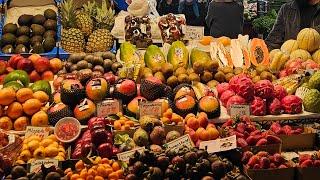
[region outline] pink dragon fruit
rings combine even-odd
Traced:
[[[309,60],[306,61],[302,63],[302,67],[303,65],[304,69],[308,69],[306,70],[311,69],[319,69],[319,64],[318,64],[314,61],[309,59]]]
[[[241,105],[246,103],[246,100],[240,96],[239,95],[235,95],[231,97],[230,97],[228,101],[227,102],[227,109],[229,110],[232,104],[233,105],[237,104]]]
[[[290,60],[286,63],[286,66],[285,64],[287,74],[290,75],[295,73],[299,70],[304,69],[302,64],[303,62],[303,60],[299,58],[298,59]]]
[[[223,106],[226,106],[229,99],[231,97],[235,95],[234,91],[230,90],[227,90],[223,92],[220,98],[221,101]]]
[[[230,89],[229,83],[220,83],[222,84],[218,84],[216,88],[218,93],[218,97],[222,97],[220,96],[226,91]]]
[[[261,97],[263,99],[272,99],[274,96],[274,87],[272,83],[268,80],[261,80],[257,82],[254,86],[254,92],[255,96]]]
[[[234,77],[230,80],[230,87],[237,95],[241,96],[247,100],[247,102],[249,102],[253,100],[254,90],[254,85],[252,81],[248,76],[244,74],[241,74]]]
[[[268,113],[272,115],[277,115],[282,114],[283,110],[283,106],[282,108],[281,102],[278,98],[274,98],[273,100],[268,103]]]
[[[254,97],[254,99],[251,103],[251,114],[257,116],[262,116],[266,115],[266,101],[263,99],[259,97]]]
[[[287,95],[289,96],[285,96],[281,101],[281,103],[284,109],[285,113],[290,114],[297,114],[302,112],[302,102],[301,98],[297,97],[299,96],[291,95]]]
[[[288,95],[288,94],[286,90],[283,86],[279,85],[275,85],[274,88],[274,97],[281,101],[284,97]]]
[[[279,73],[278,77],[279,75],[279,79],[280,78],[288,76],[287,71],[285,70],[281,70]]]

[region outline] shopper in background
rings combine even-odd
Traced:
[[[237,38],[238,34],[241,34],[243,31],[243,26],[244,20],[243,16],[244,12],[244,9],[242,1],[236,0],[212,0],[209,5],[208,10],[208,12],[205,20],[207,25],[210,30],[210,35],[214,37],[218,37],[225,36],[232,38]]]
[[[178,9],[179,14],[184,14],[185,16],[187,25],[196,26],[203,26],[204,24],[202,20],[201,20],[199,8],[197,0],[180,0],[179,4]]]
[[[294,0],[285,4],[280,8],[276,22],[272,30],[268,36],[266,42],[270,50],[278,48],[287,40],[292,39],[296,39],[297,35],[301,29],[308,28],[316,28],[319,33],[320,27],[320,0]]]
[[[163,15],[170,14],[168,13],[178,14],[178,12],[179,0],[161,0],[158,4],[158,11],[161,16]]]

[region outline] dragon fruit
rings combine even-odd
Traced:
[[[306,61],[302,63],[302,67],[303,65],[304,69],[308,69],[306,70],[311,69],[319,69],[319,64],[318,64],[314,61],[309,59],[309,60]]]
[[[288,95],[288,94],[286,90],[283,86],[279,85],[275,85],[274,88],[274,97],[281,101],[284,97]]]
[[[286,71],[288,75],[294,74],[295,73],[299,71],[300,70],[304,69],[303,64],[302,66],[303,60],[299,58],[300,59],[296,59],[288,61],[285,66],[286,67]]]
[[[301,98],[297,97],[299,96],[291,95],[287,95],[289,96],[285,96],[281,101],[281,103],[284,109],[285,113],[290,114],[297,114],[302,112],[302,102]]]
[[[248,76],[244,74],[241,74],[236,76],[231,79],[229,85],[230,83],[230,88],[238,95],[243,97],[249,102],[253,100],[254,90],[254,85],[252,81]]]
[[[274,87],[272,83],[268,80],[261,80],[257,82],[254,86],[254,92],[255,96],[261,97],[263,99],[272,99],[274,96]]]
[[[227,90],[223,92],[220,98],[221,101],[223,106],[226,106],[229,99],[231,97],[235,95],[235,92],[231,90]]]
[[[226,91],[230,89],[229,83],[220,83],[222,84],[218,84],[216,88],[218,93],[218,97],[222,97],[220,96]]]
[[[259,97],[254,97],[254,99],[251,103],[251,114],[257,116],[262,116],[266,115],[266,101],[263,99]]]
[[[278,98],[274,98],[273,100],[268,103],[268,113],[272,115],[278,115],[282,113],[283,112],[283,108],[281,104],[281,102]]]
[[[229,110],[232,104],[233,105],[237,104],[241,105],[246,103],[246,100],[240,96],[239,95],[235,95],[231,97],[230,97],[228,101],[227,102],[227,109]]]

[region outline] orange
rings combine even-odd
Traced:
[[[214,140],[218,138],[219,136],[219,131],[215,128],[208,128],[207,131],[209,135],[209,138],[210,140]]]
[[[80,171],[85,168],[85,166],[82,160],[79,160],[75,165],[75,169],[78,171]]]
[[[14,89],[9,87],[8,88],[4,88],[0,90],[0,105],[8,105],[12,103],[14,100],[15,102],[16,96],[16,94]]]
[[[188,119],[192,117],[197,117],[192,113],[190,113],[188,114],[187,115],[185,118],[187,124]]]
[[[124,125],[126,121],[127,120],[121,119],[119,120],[118,120],[121,125]]]
[[[68,178],[68,179],[72,179],[71,178],[73,174],[73,172],[67,172],[69,173],[65,173]]]
[[[126,120],[125,125],[129,125],[129,127],[133,127],[134,126],[134,122],[130,120],[128,121],[127,122]]]
[[[94,180],[94,176],[90,175],[89,174],[86,178],[86,180]]]
[[[117,173],[119,178],[123,178],[124,174],[124,171],[121,169],[117,170],[116,173]]]
[[[104,178],[100,176],[96,176],[95,175],[94,180],[104,180]]]
[[[120,130],[121,128],[121,123],[117,120],[115,121],[114,122],[114,126],[115,130]]]
[[[4,116],[0,118],[0,129],[7,130],[11,130],[13,126],[13,124],[10,118],[6,116]]]
[[[97,173],[96,170],[95,170],[91,168],[88,170],[88,176],[90,176],[90,175],[94,177],[98,174]]]
[[[113,172],[114,171],[116,171],[121,169],[121,167],[119,163],[115,161],[112,165]]]
[[[121,126],[120,130],[123,131],[125,131],[126,130],[124,126]]]
[[[80,173],[80,177],[86,179],[86,178],[88,175],[87,169],[85,168],[86,169],[82,169]]]
[[[37,99],[33,99],[35,98],[31,99],[30,99],[24,102],[22,106],[23,106],[23,108],[24,112],[28,115],[32,115],[39,111],[41,109],[42,105],[42,103]]]
[[[199,127],[200,126],[198,120],[194,117],[192,117],[188,119],[187,122],[188,127],[189,127],[194,130],[197,130]]]
[[[16,94],[16,97],[19,102],[22,103],[29,99],[32,99],[33,97],[33,91],[29,88],[22,88],[18,90]]]
[[[97,175],[98,175],[105,178],[106,177],[108,177],[108,171],[109,173],[108,169],[104,168],[104,166],[100,165],[99,165],[97,169]]]
[[[126,124],[127,125],[122,126],[124,127],[124,130],[130,130],[130,126]]]
[[[102,164],[110,164],[110,160],[107,158],[102,158],[101,161]]]
[[[34,65],[38,59],[42,57],[41,56],[37,54],[33,54],[31,55],[27,58],[31,60]]]
[[[197,129],[196,132],[197,136],[200,137],[200,135],[205,129],[201,127]]]
[[[108,179],[112,179],[116,180],[119,179],[118,173],[116,172],[111,172],[113,173],[109,174]]]
[[[179,122],[183,122],[181,121],[183,120],[181,116],[175,113],[173,113],[172,116],[172,121],[176,123],[177,125]]]
[[[199,136],[200,140],[205,141],[211,140],[210,139],[210,138],[209,134],[207,130],[203,130],[200,134]]]
[[[23,114],[23,109],[22,105],[18,102],[13,102],[13,103],[9,105],[7,111],[7,115],[12,119],[17,119],[17,118],[22,116]]]
[[[31,125],[34,126],[48,126],[48,117],[47,113],[43,111],[40,111],[36,113],[32,116],[31,121]]]
[[[70,179],[71,180],[78,180],[80,177],[80,175],[78,174],[73,174]]]
[[[213,123],[209,123],[206,128],[208,130],[210,128],[216,128],[216,127]]]

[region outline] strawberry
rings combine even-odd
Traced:
[[[313,167],[313,161],[310,159],[303,161],[300,165],[300,167],[304,168],[309,167]]]
[[[246,125],[242,122],[241,122],[237,124],[236,129],[238,132],[243,133],[245,132]]]
[[[256,146],[259,146],[266,145],[268,141],[264,138],[260,139],[256,144]]]
[[[273,163],[270,163],[270,168],[274,169],[278,167]]]
[[[260,130],[256,130],[252,132],[251,131],[250,135],[253,136],[261,134],[261,131]]]
[[[250,151],[245,151],[247,152],[244,152],[241,160],[243,164],[247,164],[249,160],[253,155],[254,154]]]
[[[248,146],[248,145],[245,139],[241,138],[237,138],[237,146],[240,147],[244,147]]]
[[[270,160],[266,157],[262,157],[260,160],[260,165],[262,169],[269,169],[270,167]]]
[[[235,122],[231,119],[228,119],[222,126],[222,128],[228,127],[233,125],[234,123]]]
[[[314,163],[314,167],[320,167],[320,160],[315,160]]]
[[[259,164],[255,164],[253,167],[253,169],[261,169],[261,166]]]
[[[255,155],[254,155],[249,159],[248,164],[248,166],[252,168],[253,167],[257,164],[259,164],[259,156]]]
[[[284,157],[279,154],[280,153],[276,153],[272,156],[274,156],[274,162],[276,165],[280,165],[284,163],[285,163],[285,161]]]
[[[257,141],[256,140],[254,137],[255,136],[250,136],[246,139],[246,143],[247,141],[248,145],[253,146],[255,145]]]
[[[282,169],[288,168],[286,165],[282,164],[277,168]]]
[[[286,135],[291,135],[292,128],[290,127],[292,126],[286,125],[284,126],[282,127],[284,128],[282,128]]]
[[[256,155],[260,157],[268,157],[269,155],[269,153],[265,151],[261,151],[256,154]]]
[[[268,144],[280,144],[282,142],[280,138],[276,136],[272,135],[267,135],[266,138],[268,142]]]
[[[308,154],[300,154],[299,159],[299,164],[301,165],[304,161],[309,160],[313,157],[312,156]]]

